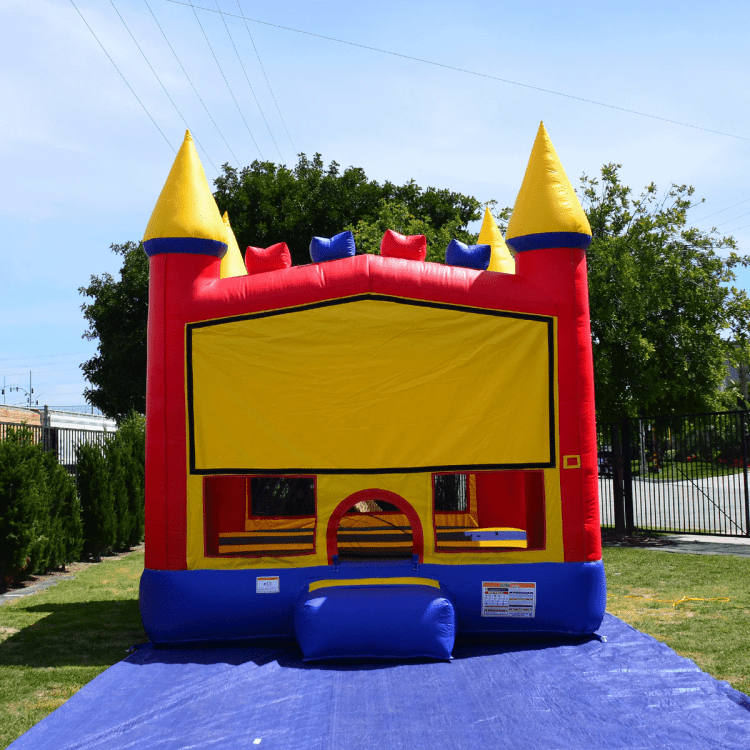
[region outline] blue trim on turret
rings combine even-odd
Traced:
[[[573,248],[586,249],[592,241],[591,235],[574,232],[547,232],[531,234],[512,238],[505,237],[505,241],[516,253],[533,250],[552,248]]]
[[[227,243],[209,239],[190,237],[180,238],[154,238],[144,241],[144,249],[149,257],[160,254],[171,253],[197,254],[213,256],[219,258],[223,258],[227,251]]]

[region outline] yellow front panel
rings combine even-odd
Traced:
[[[189,329],[189,407],[192,413],[191,468],[193,472],[231,471],[239,473],[304,471],[310,473],[343,471],[376,472],[380,470],[462,466],[549,466],[555,458],[550,438],[553,421],[550,380],[550,319],[515,318],[501,313],[408,303],[391,299],[366,299],[199,325]]]

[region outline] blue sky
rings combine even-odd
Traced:
[[[750,253],[750,105],[746,91],[750,70],[750,5],[738,2],[640,2],[508,3],[485,0],[329,0],[281,0],[261,4],[245,0],[193,0],[194,5],[235,15],[224,16],[167,0],[2,0],[0,7],[0,295],[0,382],[28,388],[30,370],[39,404],[84,404],[80,363],[94,354],[95,345],[80,338],[85,328],[78,289],[92,274],[117,273],[119,264],[109,245],[140,239],[184,133],[186,120],[197,139],[209,182],[224,162],[243,167],[258,158],[294,165],[298,151],[364,168],[370,178],[447,188],[512,206],[540,119],[544,121],[572,183],[609,162],[621,163],[624,182],[637,190],[653,181],[664,192],[671,183],[692,184],[706,203],[691,210],[696,226],[736,237],[741,253]],[[579,100],[587,99],[698,127],[689,127]],[[406,58],[417,58],[494,77],[472,75]],[[329,37],[407,56],[390,55],[324,38]],[[126,84],[84,22],[88,24],[124,76]],[[737,285],[750,290],[750,273],[744,272]],[[24,393],[6,394],[8,404],[23,401]],[[148,65],[157,73],[173,104]]]

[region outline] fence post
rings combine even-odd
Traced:
[[[615,527],[616,534],[624,534],[626,529],[625,510],[625,504],[623,492],[623,473],[624,465],[619,425],[610,424],[611,434],[612,462],[613,484],[613,496]]]
[[[746,421],[747,415],[747,411],[741,411],[741,418],[742,454],[745,509],[745,535],[750,537],[750,496],[748,484],[748,469],[747,432],[747,425]]]
[[[622,423],[621,435],[622,441],[623,473],[623,485],[624,505],[625,527],[628,534],[632,534],[635,528],[634,519],[633,494],[630,422],[630,418],[623,418]]]

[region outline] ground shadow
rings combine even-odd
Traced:
[[[14,633],[0,643],[0,666],[25,666],[34,668],[72,666],[107,666],[127,656],[127,651],[133,644],[145,640],[137,600],[112,600],[107,601],[72,603],[41,603],[37,605],[24,607],[23,611],[41,617],[29,626],[19,625],[19,632]]]

